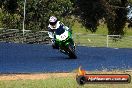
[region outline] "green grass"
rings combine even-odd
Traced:
[[[70,77],[66,78],[51,78],[43,80],[23,80],[7,81],[0,81],[0,88],[132,88],[132,83],[128,84],[86,84],[83,86],[78,85],[74,77],[70,78]]]
[[[78,35],[77,35],[75,39],[74,37],[74,41],[76,42],[76,44],[87,46],[98,47],[103,47],[107,46],[106,40],[106,36],[100,35],[83,35],[85,34],[81,35],[82,34]]]
[[[83,27],[82,27],[80,23],[76,22],[75,23],[73,27],[72,26],[73,32],[74,40],[77,45],[81,45],[93,47],[107,47],[107,40],[108,30],[106,24],[103,24],[99,26],[98,27],[97,31],[94,33],[93,33],[88,30],[86,31],[87,30]],[[132,36],[132,28],[128,28],[127,25],[124,29],[125,33],[125,37],[123,37],[117,41],[116,42],[114,41],[110,38],[109,37],[109,42],[108,47],[119,48],[132,48],[132,41],[131,37],[127,37],[130,36]]]
[[[85,28],[85,27],[81,25],[82,24],[77,22],[77,20],[72,27],[73,33],[77,33],[88,34],[106,34],[107,36],[108,32],[107,27],[104,23],[104,25],[101,25],[97,27],[97,31],[94,33],[93,33],[89,30]]]
[[[73,26],[72,29],[73,29],[73,33],[77,33],[90,34],[101,34],[108,35],[108,29],[106,24],[101,24],[97,27],[97,31],[94,33],[93,33],[84,27],[79,23],[76,21]],[[132,28],[128,28],[127,25],[126,26],[123,30],[124,30],[126,36],[127,35],[132,36]],[[87,30],[87,31],[86,32],[86,30]]]
[[[81,33],[80,35],[76,35],[74,38],[75,43],[78,45],[88,46],[93,47],[107,47],[107,36],[105,35],[89,35],[91,34],[87,35],[83,34],[83,36]],[[109,37],[108,40],[108,47],[117,48],[132,48],[132,35],[131,37],[127,36],[122,37],[120,40],[120,38],[116,38],[116,40],[114,40],[115,38],[114,39]]]
[[[117,39],[116,41],[111,38],[109,38],[109,47],[113,47],[124,48],[132,48],[132,35],[131,37],[127,36],[124,37],[120,39]]]

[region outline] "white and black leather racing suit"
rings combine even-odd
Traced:
[[[62,28],[66,30],[72,31],[69,29],[69,28],[59,21],[58,20],[55,26],[56,27],[54,27],[49,24],[48,27],[48,32],[50,39],[51,37],[52,45],[53,49],[59,49],[59,46],[56,44],[55,39],[55,31],[59,31],[63,29]]]

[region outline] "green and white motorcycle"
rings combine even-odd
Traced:
[[[72,32],[68,30],[66,30],[62,28],[61,30],[56,30],[55,35],[55,41],[58,46],[59,44],[59,50],[63,53],[67,55],[72,59],[76,59],[77,57],[75,53],[75,46],[74,42],[72,38]]]

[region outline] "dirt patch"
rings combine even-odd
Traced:
[[[72,76],[70,77],[75,76],[75,73],[39,73],[41,74],[35,73],[37,74],[0,74],[0,80],[25,80],[29,79],[33,80],[42,79],[52,78],[61,77],[67,77]]]

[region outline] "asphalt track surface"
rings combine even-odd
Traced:
[[[23,44],[5,43],[0,43],[0,73],[31,73],[50,72],[70,72],[76,70],[80,66],[84,67],[82,68],[89,71],[102,70],[112,70],[116,69],[121,70],[131,69],[132,67],[132,49],[124,49],[104,48],[87,47],[83,46],[77,46],[76,52],[78,57],[77,59],[69,59],[68,56],[65,55],[61,53],[57,50],[53,50],[51,46],[52,45],[48,45],[30,44]]]

